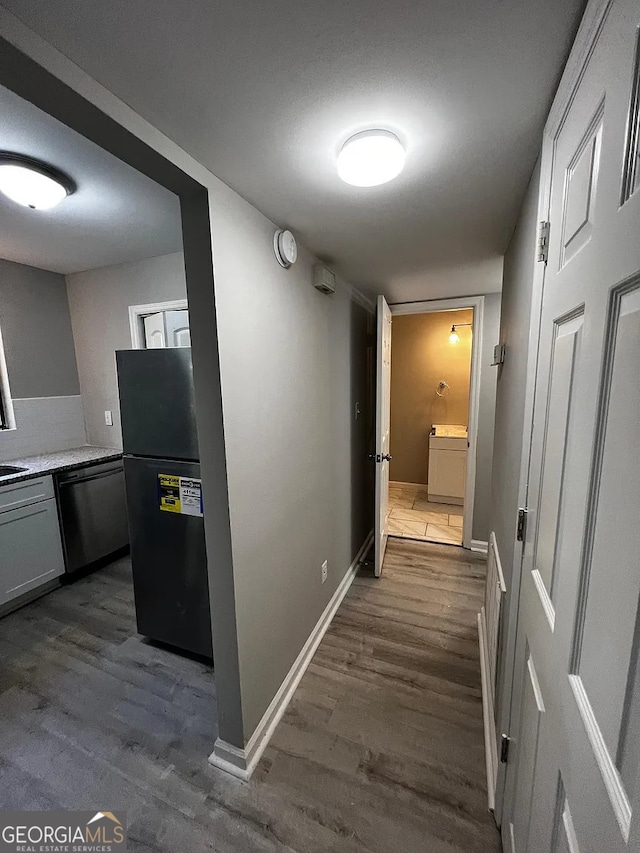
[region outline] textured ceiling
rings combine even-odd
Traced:
[[[321,0],[311,3],[294,0],[188,0],[82,0],[0,0],[12,12],[280,225],[291,227],[301,240],[346,278],[370,292],[381,290],[395,300],[432,295],[434,287],[453,293],[499,289],[501,262],[540,143],[543,123],[583,5],[582,0]],[[384,187],[359,189],[340,183],[334,164],[341,143],[352,133],[372,125],[392,129],[406,142],[407,166],[400,178]]]
[[[0,257],[20,263],[62,273],[70,273],[174,252],[182,249],[180,210],[178,198],[124,163],[6,89],[0,86],[0,150],[26,154],[56,166],[71,176],[78,185],[78,190],[50,211],[34,211],[14,203],[0,193]]]

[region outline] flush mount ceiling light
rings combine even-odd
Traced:
[[[405,161],[405,151],[398,137],[389,131],[381,130],[367,130],[353,136],[347,140],[339,154],[337,166],[340,178],[347,183],[355,186],[366,187],[381,185],[397,177],[403,169]]]
[[[8,152],[0,152],[0,191],[11,200],[23,206],[38,210],[50,210],[75,191],[76,186],[72,179],[55,168],[26,156]]]

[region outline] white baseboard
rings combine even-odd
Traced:
[[[213,752],[208,761],[214,766],[243,780],[248,781],[269,742],[313,656],[356,575],[361,561],[366,554],[374,537],[371,530],[303,647],[244,749],[235,746],[218,738],[215,743]]]
[[[489,811],[494,812],[498,761],[497,748],[493,719],[493,710],[491,706],[489,678],[488,653],[486,638],[485,611],[483,607],[478,615],[478,627],[480,654],[484,734],[488,803]]]
[[[488,553],[488,541],[472,539],[470,551],[486,554]]]

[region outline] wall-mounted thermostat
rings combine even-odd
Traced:
[[[279,229],[274,235],[274,252],[279,263],[286,269],[296,262],[297,258],[297,246],[296,241],[292,233],[288,230]]]
[[[314,275],[313,282],[315,287],[324,293],[335,293],[335,275],[332,271],[320,264],[314,265]]]

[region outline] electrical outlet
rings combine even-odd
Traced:
[[[104,414],[105,414],[105,424],[109,426],[113,426],[113,414],[111,410],[106,410]]]
[[[328,562],[329,561],[325,560],[322,565],[321,568],[321,581],[323,585],[326,581],[328,577]]]

